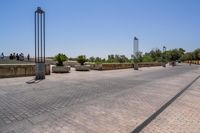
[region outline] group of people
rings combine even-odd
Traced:
[[[25,58],[23,53],[17,54],[19,53],[12,53],[9,55],[9,59],[12,60],[17,59],[15,60],[23,61],[24,59]],[[4,54],[2,51],[1,56],[0,58],[3,59],[5,58]],[[27,58],[28,62],[30,60],[30,56],[28,53]]]
[[[19,53],[14,54],[16,53],[11,53],[9,57],[10,60],[16,59],[17,60],[23,61],[24,59],[24,54],[23,53],[17,54]]]

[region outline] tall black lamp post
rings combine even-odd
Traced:
[[[41,79],[45,79],[45,12],[39,7],[37,7],[37,11],[36,9],[34,17],[35,31],[35,55],[36,71],[36,78],[34,79],[38,80]]]
[[[166,48],[167,47],[163,46],[163,51],[162,60],[163,58],[162,65],[164,67],[166,67],[166,58],[165,54]]]
[[[134,70],[138,70],[139,69],[138,65],[138,61],[139,47],[139,39],[136,37],[134,37],[133,46],[133,56],[134,66]]]
[[[166,47],[164,45],[163,47],[163,52],[167,51],[166,50]]]

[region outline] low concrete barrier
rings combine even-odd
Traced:
[[[196,64],[200,65],[200,61],[199,60],[195,60],[194,62],[193,60],[193,64]]]
[[[190,61],[186,61],[183,63],[188,63],[200,65],[200,60],[194,60]]]
[[[124,69],[133,68],[134,66],[134,64],[130,63],[104,63],[102,64],[90,64],[90,68],[93,70],[111,70],[120,69]],[[150,67],[157,66],[161,66],[161,63],[139,63],[139,65],[138,63],[139,67]]]
[[[151,63],[139,63],[139,65],[138,63],[139,67],[149,67],[162,66],[162,63],[156,63],[158,62],[154,63],[153,62]]]
[[[29,76],[34,76],[35,74],[35,64],[0,64],[0,78],[16,77]],[[50,75],[50,64],[45,64],[45,73],[46,75]]]

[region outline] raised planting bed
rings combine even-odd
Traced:
[[[75,65],[75,70],[78,71],[90,71],[90,65]]]
[[[52,72],[55,73],[69,73],[71,68],[70,66],[52,66]]]

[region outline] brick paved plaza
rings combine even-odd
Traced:
[[[199,80],[196,82],[184,93],[169,107],[159,116],[146,127],[142,132],[145,133],[170,133],[168,132],[175,133],[185,133],[183,132],[190,133],[199,133],[200,131],[200,84],[200,80]]]
[[[104,71],[76,72],[75,71],[65,74],[52,74],[42,81],[32,82],[33,77],[12,78],[0,79],[0,131],[4,133],[114,133],[126,133],[131,132],[168,101],[200,75],[200,66],[194,65],[190,66],[186,64],[182,64],[175,67],[170,67],[164,68],[160,67],[142,68],[138,71],[131,69]],[[146,133],[191,132],[198,133],[200,130],[200,79],[199,79],[191,86],[179,97],[144,128],[142,132]]]

